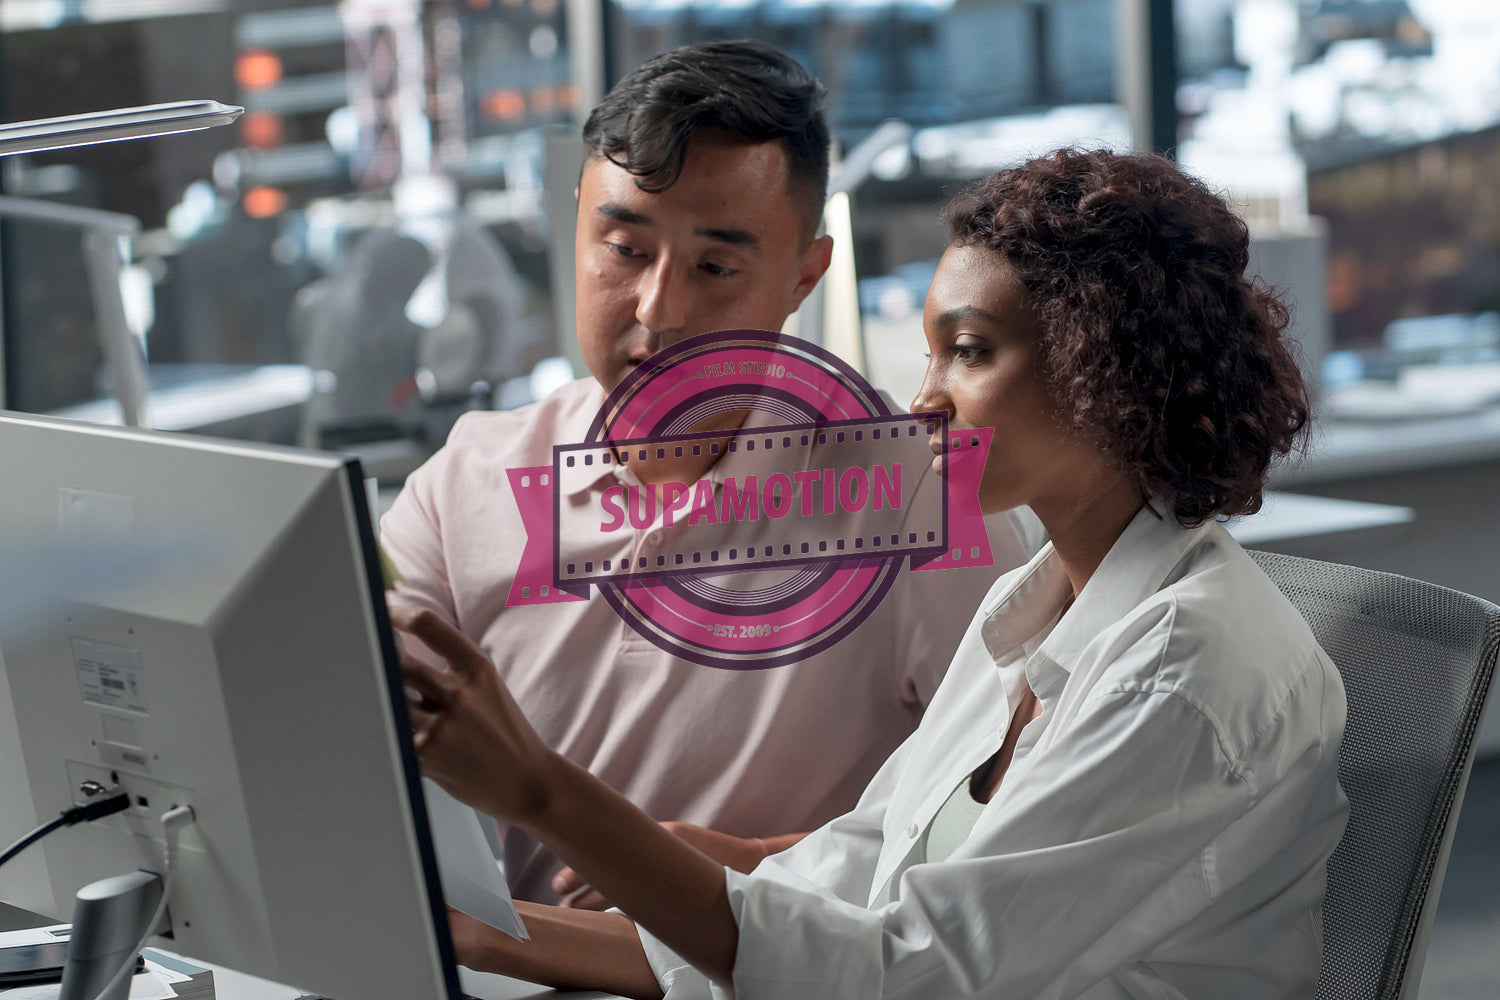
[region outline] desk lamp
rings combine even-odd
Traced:
[[[83,248],[104,356],[113,374],[124,424],[148,427],[145,403],[148,388],[144,360],[126,321],[120,286],[120,240],[135,236],[140,226],[133,216],[36,200],[0,197],[0,215],[82,228]],[[175,102],[0,125],[0,156],[51,150],[204,129],[233,122],[245,109],[204,100]]]

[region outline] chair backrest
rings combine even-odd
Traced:
[[[1339,778],[1351,805],[1350,824],[1329,862],[1324,917],[1324,955],[1317,1000],[1391,1000],[1415,996],[1457,814],[1475,752],[1475,739],[1500,650],[1500,606],[1456,591],[1396,575],[1257,550],[1252,557],[1305,617],[1315,636],[1340,671],[1348,696],[1348,722],[1340,756]]]

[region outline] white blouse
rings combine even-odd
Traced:
[[[1024,998],[1303,998],[1313,994],[1320,963],[1325,862],[1342,833],[1348,807],[1335,777],[1346,704],[1339,675],[1296,611],[1217,523],[1187,531],[1145,509],[1133,520],[1067,613],[1038,644],[1029,644],[1062,608],[1070,586],[1052,547],[996,583],[977,612],[920,726],[877,773],[855,808],[746,875],[726,869],[729,898],[740,931],[733,980],[737,1000],[989,997]],[[944,863],[911,863],[914,844],[954,786],[986,759],[1003,740],[1024,675],[1043,711],[1023,729],[1006,777],[964,843]],[[725,994],[642,929],[641,941],[669,1000]]]

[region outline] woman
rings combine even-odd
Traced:
[[[1303,385],[1283,337],[1285,308],[1246,277],[1248,232],[1222,201],[1162,158],[1065,151],[995,175],[963,194],[946,210],[951,236],[923,313],[930,362],[913,410],[947,410],[951,428],[996,427],[979,494],[986,512],[1028,503],[1052,539],[1031,564],[1000,579],[980,609],[918,731],[885,763],[855,809],[746,875],[725,869],[675,839],[596,781],[541,746],[480,655],[433,617],[395,612],[396,625],[428,642],[454,665],[448,674],[409,664],[418,747],[428,771],[459,797],[538,836],[629,915],[525,908],[534,941],[522,945],[455,917],[456,945],[465,963],[551,983],[642,995],[696,996],[721,987],[749,997],[1307,997],[1315,990],[1325,865],[1348,811],[1335,777],[1345,704],[1337,673],[1295,612],[1217,522],[1258,508],[1268,463],[1291,449],[1309,416]]]

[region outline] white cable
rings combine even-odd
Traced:
[[[145,932],[136,945],[127,954],[123,963],[94,1000],[101,1000],[110,994],[133,969],[140,952],[145,948],[167,908],[176,869],[176,855],[181,828],[195,819],[191,806],[178,806],[165,813],[161,818],[164,839],[162,889],[158,904],[146,926]]]

